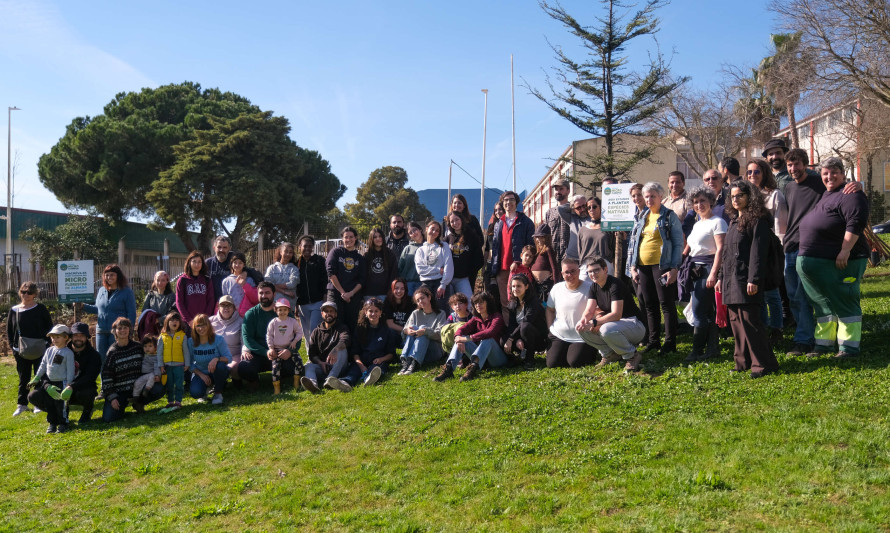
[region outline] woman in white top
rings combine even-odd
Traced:
[[[275,284],[275,301],[284,297],[290,304],[293,310],[296,302],[296,288],[299,282],[299,270],[295,262],[295,249],[294,245],[288,242],[283,242],[276,250],[274,256],[274,263],[268,266],[264,277],[265,281]]]
[[[719,355],[718,334],[714,288],[722,259],[722,251],[724,239],[728,226],[723,218],[714,214],[712,210],[716,202],[716,196],[713,190],[705,185],[694,189],[689,196],[693,209],[699,218],[688,236],[684,254],[688,256],[691,263],[689,276],[692,283],[692,288],[690,301],[692,309],[694,330],[692,351],[684,360],[690,362],[708,359]]]
[[[787,228],[788,210],[786,199],[778,188],[777,183],[768,162],[760,157],[750,161],[747,166],[746,176],[747,180],[759,188],[763,195],[765,207],[774,218],[773,233],[782,241]],[[782,338],[783,320],[783,308],[779,287],[764,291],[764,300],[763,321],[770,329],[770,340],[774,346]]]
[[[454,269],[452,255],[450,247],[444,246],[440,238],[442,231],[441,224],[434,220],[428,223],[426,227],[426,241],[417,251],[415,255],[415,266],[422,285],[430,289],[440,308],[447,308],[445,298],[446,288],[452,281]]]

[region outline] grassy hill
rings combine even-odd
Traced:
[[[743,530],[890,530],[890,423],[887,406],[890,401],[890,277],[874,277],[864,282],[864,356],[852,362],[779,356],[782,373],[757,380],[729,373],[731,340],[724,340],[722,360],[685,366],[682,354],[666,359],[645,359],[645,372],[627,377],[616,365],[606,370],[487,370],[474,382],[432,383],[433,369],[406,377],[386,377],[378,387],[314,396],[287,388],[282,396],[231,392],[222,409],[192,402],[169,416],[158,414],[159,403],[112,426],[97,421],[62,435],[46,435],[43,415],[9,416],[15,408],[15,372],[7,357],[0,367],[0,479],[1,531],[331,531],[354,530],[414,531]]]

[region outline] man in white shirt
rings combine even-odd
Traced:
[[[594,363],[599,357],[596,349],[587,344],[575,327],[584,314],[590,289],[590,281],[580,279],[580,270],[578,260],[566,257],[561,263],[561,270],[564,281],[555,284],[549,295],[546,306],[546,313],[549,330],[548,335],[551,345],[546,354],[546,365],[551,368],[562,366],[579,367]]]

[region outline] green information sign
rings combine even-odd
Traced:
[[[63,303],[70,303],[79,302],[91,304],[95,302],[94,285],[94,260],[72,261],[59,261],[57,266],[58,280],[58,291],[59,301]]]

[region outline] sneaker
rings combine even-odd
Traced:
[[[642,360],[642,355],[638,352],[634,352],[634,355],[630,358],[626,360],[625,369],[625,373],[629,373],[631,372],[638,371]]]
[[[812,346],[800,343],[795,343],[793,348],[787,352],[787,355],[792,356],[798,357],[803,355],[812,351]]]
[[[645,346],[643,353],[649,353],[654,351],[658,351],[662,348],[661,347],[659,343],[650,343]]]
[[[197,402],[203,404],[208,402],[208,400],[207,396],[204,396],[197,399]]]
[[[303,375],[300,380],[301,386],[307,391],[313,394],[319,394],[321,391],[315,382],[309,378]]]
[[[57,426],[57,428],[56,432],[59,433],[66,433],[69,429],[69,428],[68,424],[61,424]]]
[[[452,367],[450,363],[447,363],[442,366],[441,372],[434,378],[434,381],[439,382],[443,382],[447,379],[454,378],[454,372]]]
[[[138,413],[144,413],[145,411],[144,404],[140,401],[134,401],[132,405],[133,409]]]
[[[603,356],[599,362],[594,367],[599,369],[604,367],[609,364],[617,362],[623,358],[618,354],[613,352],[613,353],[607,356]]]
[[[23,413],[31,411],[29,407],[26,405],[18,405],[12,416],[16,417]]]
[[[57,426],[55,425],[49,425],[46,431],[47,434],[52,434],[57,432]]]
[[[399,375],[405,375],[410,367],[410,363],[412,359],[407,357],[403,357],[401,360],[401,368],[398,374]]]
[[[855,358],[860,354],[845,351],[840,351],[832,357],[836,359],[844,359]]]
[[[364,381],[364,386],[370,386],[375,384],[380,378],[382,374],[382,370],[379,366],[375,366],[375,367],[371,369]]]
[[[35,414],[38,414],[44,412],[43,410],[38,407],[35,406],[33,410],[34,415]]]
[[[353,389],[349,384],[344,381],[333,376],[329,376],[325,382],[325,386],[335,390],[338,390],[342,392],[349,392]]]
[[[405,375],[409,375],[414,373],[419,370],[420,366],[419,362],[416,360],[412,358],[410,363],[407,368],[402,374]]]
[[[215,393],[212,398],[211,403],[213,405],[222,405],[223,403],[223,395],[220,393]]]
[[[476,362],[472,362],[466,367],[466,371],[460,379],[461,383],[462,382],[468,381],[474,378],[477,374],[479,370],[479,366]]]

